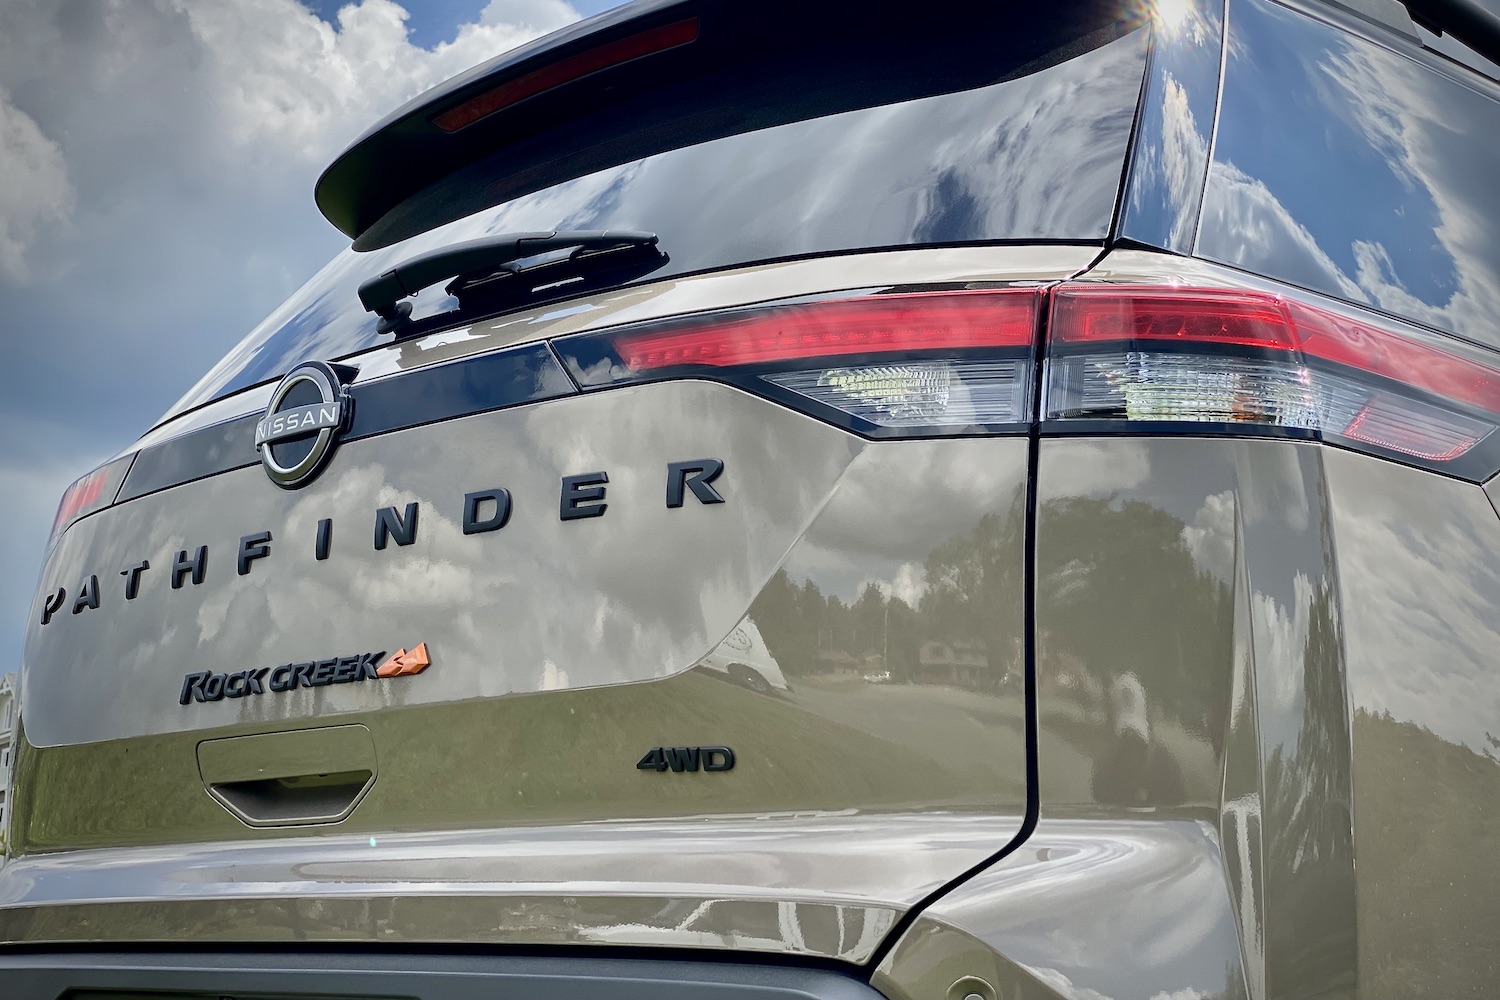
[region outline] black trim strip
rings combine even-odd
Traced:
[[[544,342],[419,369],[350,388],[354,403],[353,422],[343,441],[356,440],[434,422],[575,394],[577,389]],[[262,414],[258,412],[215,424],[140,451],[118,495],[118,503],[209,476],[258,464],[253,431]]]
[[[254,431],[261,414],[256,413],[205,427],[139,452],[116,498],[117,504],[143,495],[210,475],[259,463],[254,446]]]
[[[575,387],[545,343],[538,343],[413,371],[397,377],[378,380],[350,390],[355,400],[353,423],[344,440],[355,440],[419,425],[577,393]]]
[[[618,1000],[884,1000],[871,987],[847,974],[787,964],[759,963],[740,952],[738,963],[647,958],[605,956],[601,948],[588,957],[424,953],[418,949],[375,954],[327,949],[316,953],[287,948],[263,951],[87,952],[0,954],[0,972],[9,1000],[53,1000],[64,995],[101,1000],[123,990],[134,996],[212,1000],[227,994],[371,996],[395,995],[423,1000],[464,1000],[479,996],[508,1000],[562,1000],[582,996]]]

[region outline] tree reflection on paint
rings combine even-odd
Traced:
[[[869,582],[851,605],[824,591],[811,579],[798,584],[780,569],[753,603],[749,617],[759,625],[769,651],[789,677],[855,671],[898,682],[939,683],[981,690],[1021,689],[1024,652],[1014,630],[1014,616],[997,614],[996,609],[1019,608],[1024,598],[1024,568],[1018,556],[1023,544],[1024,509],[1017,502],[1005,514],[987,513],[972,531],[956,535],[932,551],[924,560],[924,586],[915,606]]]

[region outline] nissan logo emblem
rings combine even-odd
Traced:
[[[352,401],[340,376],[345,374],[352,379],[352,371],[336,372],[332,366],[321,362],[305,362],[292,369],[279,383],[255,432],[255,446],[271,481],[284,489],[294,489],[304,485],[318,474],[331,456],[340,433],[347,428],[352,412]]]

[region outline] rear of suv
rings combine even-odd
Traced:
[[[1500,971],[1500,686],[1500,485],[1500,113],[1495,18],[1461,0],[1430,4],[1175,0],[1137,11],[1083,1],[1038,9],[944,6],[896,15],[792,6],[645,0],[529,44],[420,97],[361,137],[319,180],[318,206],[354,243],[236,347],[134,445],[69,488],[58,512],[24,648],[0,894],[0,985],[20,999],[729,996],[969,1000],[1485,996]]]

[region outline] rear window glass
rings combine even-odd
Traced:
[[[1146,31],[1139,29],[1062,60],[989,86],[793,122],[679,148],[558,183],[377,251],[343,252],[244,339],[167,416],[276,377],[304,359],[335,360],[385,342],[356,296],[357,284],[413,255],[464,240],[517,231],[628,229],[655,232],[671,262],[640,280],[810,254],[890,247],[1031,239],[1097,241],[1108,235],[1146,58]],[[439,284],[415,299],[417,317],[453,307]]]

